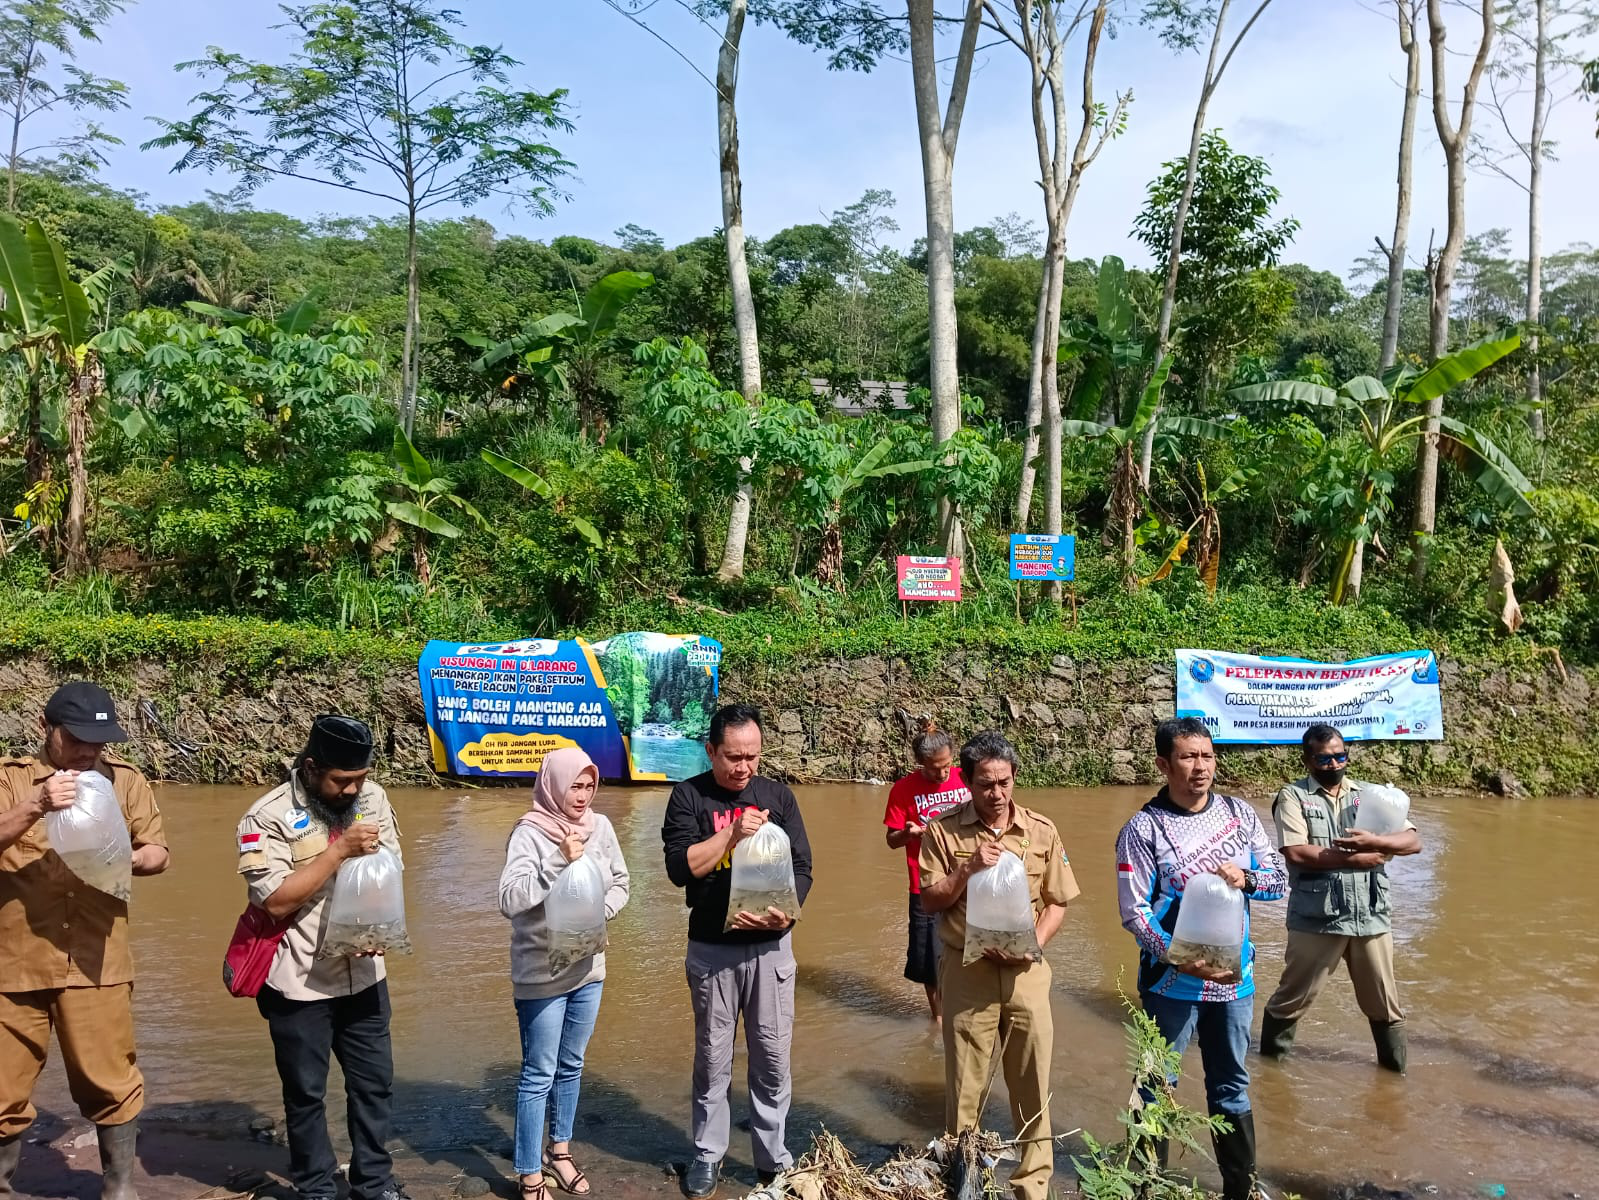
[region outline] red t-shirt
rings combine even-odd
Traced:
[[[958,766],[952,766],[949,777],[943,784],[933,784],[918,771],[904,777],[892,785],[883,823],[889,829],[904,830],[913,816],[917,824],[925,824],[957,808],[971,799],[971,793],[964,783]],[[919,856],[921,839],[918,835],[907,839],[906,847],[911,893],[920,893]]]

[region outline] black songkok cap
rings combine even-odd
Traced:
[[[354,718],[333,714],[324,714],[314,718],[306,748],[305,755],[322,768],[338,770],[364,770],[370,768],[374,752],[373,737],[369,726]]]

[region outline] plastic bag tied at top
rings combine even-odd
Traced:
[[[1005,850],[994,866],[977,871],[966,885],[966,933],[962,964],[969,965],[983,958],[985,950],[994,950],[1010,958],[1037,961],[1043,957],[1037,939],[1033,906],[1024,863],[1013,851]]]
[[[126,902],[131,896],[132,845],[125,819],[111,782],[96,770],[79,773],[76,782],[77,796],[71,808],[49,812],[45,818],[45,831],[51,847],[74,875],[93,888]]]
[[[405,920],[403,889],[403,868],[398,856],[381,846],[377,851],[346,860],[338,870],[329,904],[325,932],[317,957],[327,959],[382,952],[412,953]]]
[[[585,855],[568,864],[557,878],[544,903],[546,928],[549,942],[549,968],[552,977],[558,977],[574,966],[605,950],[607,937],[604,901],[606,886],[602,872],[593,859]]]
[[[1212,872],[1190,878],[1184,889],[1167,961],[1178,966],[1203,961],[1211,968],[1241,973],[1245,906],[1243,893]]]
[[[732,852],[730,901],[724,931],[732,930],[738,913],[747,912],[760,916],[768,916],[768,909],[777,909],[792,921],[799,918],[800,910],[794,876],[790,840],[784,829],[768,820],[753,834],[737,843]]]

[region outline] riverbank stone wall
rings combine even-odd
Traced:
[[[1152,740],[1154,725],[1173,711],[1175,686],[1172,659],[1082,663],[1063,656],[1021,663],[957,649],[929,668],[888,656],[817,660],[773,666],[724,665],[721,698],[756,703],[767,717],[766,771],[797,782],[890,780],[908,768],[908,741],[921,717],[930,716],[959,740],[982,728],[999,728],[1019,746],[1025,785],[1156,785]],[[123,724],[135,738],[126,755],[157,777],[188,782],[266,784],[275,781],[317,713],[343,711],[370,721],[380,739],[380,776],[390,784],[434,782],[415,668],[369,670],[340,664],[255,680],[233,679],[205,665],[142,662],[98,673],[116,697]],[[1357,751],[1362,776],[1414,786],[1490,790],[1504,795],[1599,792],[1599,739],[1593,730],[1596,672],[1566,667],[1551,655],[1514,666],[1441,658],[1446,740],[1435,743],[1378,743]],[[62,673],[39,656],[0,660],[0,747],[11,753],[33,748],[44,701],[59,682],[82,673]],[[1301,772],[1293,748],[1223,750],[1222,781],[1263,786]]]

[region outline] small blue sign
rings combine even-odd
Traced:
[[[1010,564],[1009,579],[1039,582],[1062,582],[1074,580],[1075,564],[1075,535],[1043,535],[1011,534],[1010,539]]]

